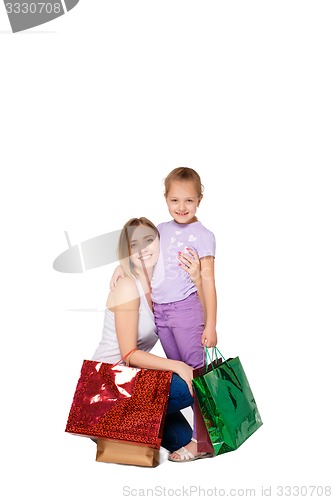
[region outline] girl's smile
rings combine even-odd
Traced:
[[[195,216],[197,208],[201,202],[202,196],[198,196],[193,181],[180,181],[176,180],[172,182],[166,198],[166,201],[168,206],[169,212],[176,222],[183,224],[191,223],[197,220]]]

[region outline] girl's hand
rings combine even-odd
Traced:
[[[198,287],[201,283],[201,276],[200,272],[201,270],[200,261],[196,252],[189,248],[185,248],[190,254],[185,254],[179,251],[178,254],[179,266],[186,271],[189,275],[194,284]]]
[[[114,291],[116,287],[117,281],[120,278],[124,278],[125,276],[125,275],[124,271],[121,265],[118,265],[115,269],[112,276],[110,283],[110,287],[111,291]]]
[[[203,332],[201,340],[202,345],[205,347],[211,348],[212,347],[216,347],[217,343],[217,336],[216,329],[214,328],[210,328],[206,326]]]

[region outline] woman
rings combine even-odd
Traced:
[[[180,410],[193,405],[193,391],[192,387],[193,369],[182,361],[167,359],[154,355],[149,352],[157,341],[156,330],[150,294],[150,280],[159,255],[159,240],[157,228],[146,218],[135,218],[128,221],[124,226],[119,239],[118,254],[126,276],[118,282],[116,289],[110,291],[107,301],[102,339],[92,359],[103,362],[114,363],[134,349],[136,350],[127,359],[127,363],[140,368],[168,370],[173,372],[166,418],[162,442],[162,446],[172,452],[177,451],[175,458],[168,457],[172,460],[179,461],[178,457],[185,457],[186,461],[211,456],[205,453],[189,454],[180,452],[192,440],[192,429]],[[194,260],[183,258],[183,267],[188,271],[192,278],[200,288],[200,275],[198,271],[199,261],[193,254]]]

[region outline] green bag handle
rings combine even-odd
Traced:
[[[206,373],[208,369],[208,357],[213,369],[214,370],[215,370],[214,363],[213,365],[213,360],[214,356],[211,357],[209,353],[209,348],[205,347],[206,355]],[[217,352],[223,360],[223,361],[227,361],[226,360],[222,354],[216,346],[213,348],[212,349],[214,355],[215,353],[215,359],[218,359]]]
[[[239,388],[242,392],[243,391],[242,386],[236,374],[226,359],[219,350],[216,346],[213,349],[212,347],[213,353],[214,351],[215,356],[215,360],[218,357],[216,353],[218,353],[229,368],[231,370],[239,385],[238,389]],[[214,366],[212,358],[214,357],[214,356],[211,357],[209,353],[209,349],[206,347],[205,346],[206,354],[206,373],[208,369],[208,364],[207,357],[210,360],[213,370],[216,370],[216,367]]]

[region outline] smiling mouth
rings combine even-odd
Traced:
[[[144,256],[139,257],[139,260],[147,260],[151,258],[153,254],[149,254]]]
[[[176,214],[180,216],[184,216],[189,214],[189,212],[176,212]]]

